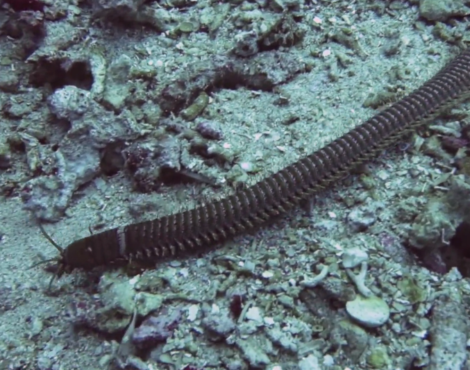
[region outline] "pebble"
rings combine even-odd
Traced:
[[[189,306],[188,311],[188,320],[191,321],[195,321],[197,317],[199,310],[199,305],[195,304]]]
[[[181,267],[181,262],[176,260],[174,261],[170,261],[169,264],[171,267],[175,267],[176,268]]]
[[[36,317],[37,318],[34,318],[32,323],[31,334],[35,336],[41,333],[43,329],[43,321],[40,319]]]
[[[388,321],[390,314],[390,309],[386,302],[380,298],[375,296],[368,297],[366,298],[359,295],[354,300],[346,303],[346,312],[356,321],[366,327],[371,328],[379,327]]]
[[[269,271],[263,271],[262,273],[262,277],[268,279],[274,276],[274,273],[273,272],[268,270]]]
[[[246,318],[249,320],[254,321],[258,323],[262,323],[263,322],[263,318],[261,317],[261,313],[259,308],[257,307],[250,307],[246,313]]]

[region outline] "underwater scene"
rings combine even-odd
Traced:
[[[470,1],[459,0],[0,0],[0,370],[470,370],[470,76]]]

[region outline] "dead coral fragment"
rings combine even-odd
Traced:
[[[182,111],[181,112],[181,116],[185,119],[189,121],[195,120],[194,119],[198,116],[199,116],[209,103],[209,99],[208,95],[204,92],[202,92],[194,101],[191,105]]]

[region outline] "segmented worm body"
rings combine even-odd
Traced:
[[[397,141],[404,135],[432,120],[445,109],[467,98],[470,94],[470,50],[465,50],[431,79],[412,93],[322,148],[256,183],[222,199],[212,201],[194,208],[152,220],[128,225],[104,231],[73,242],[61,252],[59,259],[59,274],[78,268],[88,269],[120,261],[157,261],[164,258],[177,256],[184,252],[195,251],[219,244],[231,237],[264,224],[268,220],[286,212],[301,201],[346,175],[351,169],[375,156],[386,147]]]

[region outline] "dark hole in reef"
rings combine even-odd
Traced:
[[[229,304],[230,311],[234,318],[238,320],[243,310],[243,297],[239,294],[235,294],[231,297],[230,306]]]
[[[17,43],[17,48],[16,53],[18,58],[25,60],[41,45],[43,40],[46,35],[46,30],[42,20],[32,20],[29,23],[26,15],[24,20],[21,16],[17,15],[18,16],[12,16],[3,23],[0,28],[0,34],[2,34],[21,41]]]
[[[233,89],[233,90],[237,89],[241,87],[247,87],[256,90],[267,91],[269,92],[273,90],[274,84],[269,80],[268,76],[264,73],[254,73],[247,76],[243,75],[236,71],[231,70],[230,68],[225,68],[223,72],[218,75],[211,86],[211,90],[215,88]]]
[[[165,184],[170,186],[173,185],[191,183],[195,182],[195,180],[190,178],[182,173],[180,173],[175,170],[171,168],[168,168],[162,167],[160,171],[160,173],[159,180],[160,180]]]
[[[456,267],[464,277],[470,277],[470,222],[462,222],[457,228],[455,234],[449,241],[448,245],[445,245],[438,249],[432,250],[427,250],[425,249],[416,253],[426,267],[432,271],[442,274],[445,274],[453,268]]]
[[[109,145],[102,151],[101,156],[100,167],[102,172],[107,176],[112,176],[116,174],[124,168],[125,163],[125,159],[122,153],[124,147],[123,143],[117,142],[119,143],[114,143]]]
[[[93,83],[93,76],[88,62],[82,61],[78,61],[72,62],[70,66],[66,69],[63,62],[59,60],[51,61],[46,61],[42,60],[37,63],[36,67],[32,73],[30,78],[30,82],[33,86],[38,87],[48,85],[55,90],[67,85],[72,85],[85,90],[90,90]]]
[[[463,277],[470,277],[470,222],[462,222],[457,228],[455,234],[450,240],[450,244],[443,248],[443,257],[449,271],[453,267],[457,268]]]
[[[470,222],[462,222],[457,228],[455,234],[450,241],[451,245],[458,251],[461,256],[466,258],[470,258]]]
[[[421,249],[416,249],[409,245],[406,247],[413,252],[413,254],[417,257],[424,267],[433,272],[443,275],[447,273],[451,269],[448,267],[451,263],[451,255],[448,253],[443,253],[444,250],[441,248],[435,249],[437,248],[429,249],[425,248]]]
[[[35,0],[5,0],[5,2],[9,4],[12,8],[13,10],[18,11],[25,11],[29,10],[36,11],[43,11],[44,5],[41,1]]]

